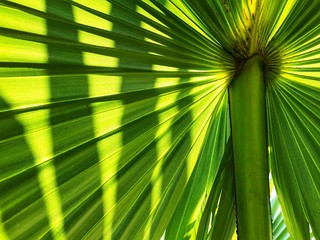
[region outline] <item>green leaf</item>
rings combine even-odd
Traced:
[[[160,239],[166,231],[166,237],[204,239],[229,237],[234,231],[234,193],[231,182],[234,178],[226,164],[232,150],[226,140],[230,138],[229,97],[227,90],[244,61],[256,53],[267,59],[264,74],[266,90],[268,157],[284,220],[291,238],[298,239],[320,238],[319,206],[320,198],[320,168],[318,148],[320,144],[319,112],[319,56],[320,2],[312,0],[297,0],[279,1],[257,0],[200,1],[194,0],[40,0],[36,1],[18,0],[0,0],[0,239]],[[279,238],[287,236],[281,220],[278,229],[274,234]]]
[[[166,232],[166,238],[171,239],[188,238],[194,238],[198,224],[198,219],[203,209],[203,205],[207,202],[210,189],[218,177],[218,172],[222,159],[222,155],[225,151],[226,139],[228,135],[226,127],[227,127],[227,98],[225,97],[222,103],[223,105],[219,113],[213,116],[212,122],[209,127],[210,131],[206,137],[204,145],[194,170],[178,206],[175,210],[175,213]]]
[[[270,183],[270,187],[272,190],[270,198],[271,202],[270,204],[271,206],[272,227],[272,228],[274,239],[289,239],[290,235],[288,231],[287,227],[284,221],[282,210],[280,206],[279,200],[276,192],[272,178],[271,177]]]
[[[226,164],[225,174],[223,178],[223,183],[220,196],[218,208],[212,221],[212,227],[209,233],[212,240],[218,237],[221,239],[231,239],[235,231],[236,225],[236,209],[234,183],[234,168],[232,158]],[[214,212],[211,213],[214,214]]]

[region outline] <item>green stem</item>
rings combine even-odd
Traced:
[[[234,159],[235,182],[236,194],[238,235],[240,240],[268,240],[272,239],[272,234],[269,200],[267,152],[266,118],[265,115],[265,86],[263,70],[264,59],[260,56],[254,56],[245,63],[238,76],[232,82],[229,88],[230,99],[231,122]]]

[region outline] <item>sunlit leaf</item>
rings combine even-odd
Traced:
[[[286,228],[293,239],[310,239],[310,234],[320,240],[320,126],[320,64],[320,2],[312,0],[288,0],[284,1],[252,0],[205,1],[191,0],[39,0],[35,1],[17,0],[0,0],[0,239],[159,239],[163,236],[168,239],[228,239],[233,236],[236,216],[232,166],[231,131],[228,87],[247,59],[257,53],[265,59],[264,79],[266,84],[266,102],[268,153],[270,167],[278,197],[271,200],[271,210],[275,227],[273,232],[276,240],[288,237]],[[276,214],[280,203],[283,219]]]

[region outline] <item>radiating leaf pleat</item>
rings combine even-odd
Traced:
[[[285,64],[278,74],[270,74],[267,92],[268,96],[268,101],[270,148],[270,153],[271,167],[280,202],[283,206],[284,217],[290,233],[294,238],[309,238],[309,228],[307,223],[310,224],[316,237],[318,233],[319,219],[319,199],[320,201],[319,181],[320,167],[318,159],[319,159],[320,130],[318,125],[320,112],[318,107],[320,102],[319,87],[319,78],[318,74],[314,74],[312,69],[308,72],[300,72],[299,65],[305,61],[300,62],[292,62],[292,66],[297,67],[289,71],[290,67]]]
[[[199,224],[198,228],[193,227],[192,231],[194,231],[196,235],[196,239],[214,239],[218,237],[222,239],[230,239],[235,230],[235,222],[236,224],[235,214],[234,190],[233,164],[231,143],[230,138],[226,146],[225,152],[215,178],[206,203],[203,207],[203,211],[199,218]]]
[[[171,239],[175,239],[193,236],[197,231],[198,219],[201,214],[203,206],[206,202],[208,197],[208,193],[215,178],[224,152],[226,141],[228,134],[226,127],[227,127],[226,97],[222,103],[221,109],[218,114],[214,116],[209,126],[210,130],[205,142],[195,169],[189,181],[183,196],[179,203],[179,205],[169,227],[166,232],[166,238]]]
[[[227,88],[236,71],[237,65],[256,50],[266,57],[267,110],[269,151],[272,174],[286,225],[292,239],[310,239],[309,224],[315,238],[320,238],[319,205],[320,201],[319,126],[319,58],[320,2],[311,0],[262,1],[134,0],[41,0],[37,1],[17,0],[0,0],[0,229],[0,239],[7,239],[159,239],[167,230],[167,238],[216,238],[215,234],[224,234],[228,237],[233,233],[234,221],[232,178],[226,159],[231,158],[231,150],[227,141],[230,137]],[[277,230],[278,238],[287,236],[283,222],[279,223]]]
[[[7,193],[1,197],[1,218],[5,231],[10,238],[28,238],[32,235],[37,238],[80,238],[97,239],[104,235],[105,239],[116,238],[161,238],[183,194],[188,195],[188,185],[192,176],[208,175],[199,191],[199,196],[203,196],[210,189],[222,155],[228,133],[226,88],[234,72],[234,60],[208,33],[203,24],[184,3],[169,3],[154,1],[97,1],[93,4],[80,1],[42,1],[30,4],[26,1],[4,1],[0,6],[4,16],[0,23],[1,65],[0,91],[1,136],[1,192]],[[194,173],[194,169],[204,168],[209,155],[212,163],[211,173]],[[210,150],[212,154],[207,155],[205,148]]]
[[[277,194],[272,180],[271,179],[271,183],[270,187],[272,188],[270,199],[271,199],[271,205],[272,223],[272,227],[274,239],[289,239],[290,236],[286,225],[284,220],[282,212]]]
[[[307,108],[303,107],[303,98],[299,98],[300,101],[295,102],[296,98],[295,91],[288,95],[287,88],[283,88],[281,82],[275,83],[273,88],[268,90],[270,95],[269,101],[270,107],[269,123],[270,143],[271,167],[275,181],[275,186],[278,188],[280,201],[287,205],[285,208],[290,208],[288,215],[301,215],[295,219],[300,219],[310,223],[316,233],[319,218],[318,213],[320,195],[319,194],[319,184],[318,179],[319,173],[319,155],[318,151],[319,141],[319,129],[316,123],[317,118],[314,114],[319,111],[317,106],[313,113]],[[293,237],[295,232],[303,224],[299,224],[291,229]],[[314,97],[318,94],[314,90],[315,96],[308,96],[315,102],[319,101]],[[286,223],[290,225],[295,222],[291,217],[286,216],[291,223]],[[305,226],[305,232],[309,233],[308,226]],[[312,103],[307,105],[312,108]],[[312,88],[308,92],[313,93]],[[288,200],[293,202],[289,205]],[[296,208],[299,204],[301,208]],[[295,206],[293,209],[291,204]],[[304,87],[303,84],[300,89]]]
[[[269,158],[271,162],[271,169],[283,215],[289,232],[293,239],[310,239],[309,223],[316,238],[319,238],[319,211],[320,195],[319,182],[320,166],[319,159],[320,133],[319,122],[320,114],[319,107],[320,101],[319,48],[320,44],[319,33],[319,24],[320,16],[318,12],[320,5],[318,1],[283,1],[281,6],[271,2],[264,3],[271,8],[280,7],[279,12],[267,10],[269,15],[274,15],[275,20],[264,18],[265,31],[262,35],[266,46],[266,54],[268,58],[269,70],[266,75],[267,87],[267,104],[269,147]]]

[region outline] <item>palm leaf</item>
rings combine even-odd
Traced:
[[[273,181],[271,177],[270,186],[271,190],[271,194],[270,198],[271,204],[272,223],[272,227],[273,235],[274,239],[287,239],[291,238],[289,233],[283,217],[282,211],[277,194],[275,189]]]
[[[289,1],[268,1],[124,0],[98,0],[93,2],[81,0],[37,1],[13,0],[0,0],[0,239],[36,239],[43,238],[68,239],[160,239],[164,232],[167,239],[229,239],[234,232],[235,216],[231,142],[228,86],[237,73],[239,64],[256,51],[267,59],[265,75],[266,86],[268,153],[273,178],[278,195],[275,206],[280,203],[286,227],[293,239],[310,239],[310,226],[313,236],[320,239],[320,185],[319,178],[320,170],[319,153],[320,133],[319,56],[320,2],[311,0]],[[287,233],[274,230],[274,235],[280,239]],[[272,210],[276,222],[278,215]]]

